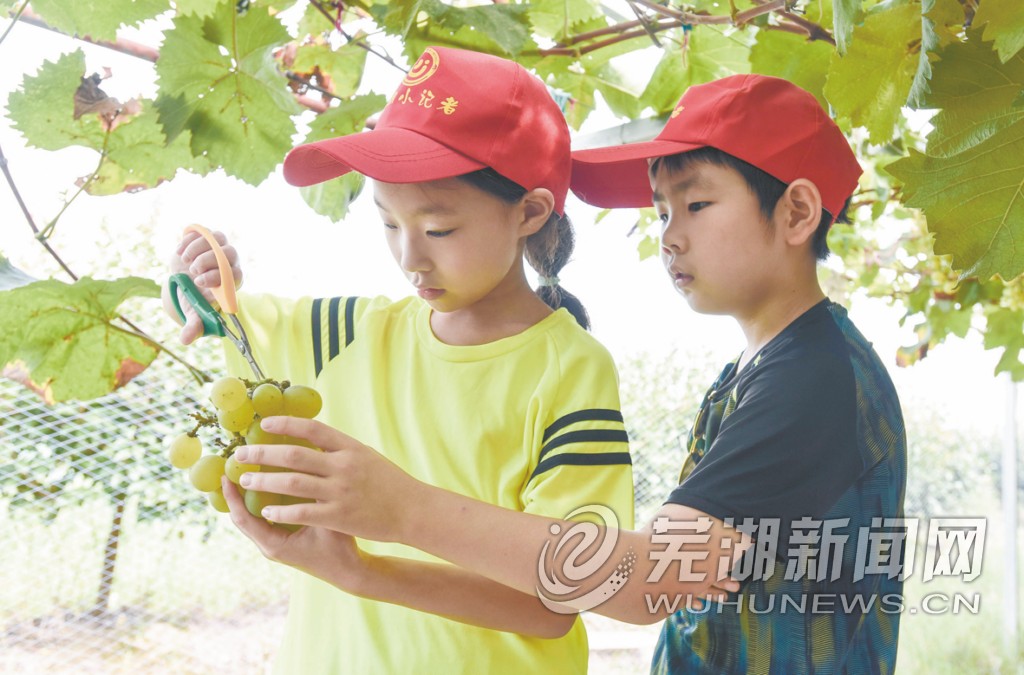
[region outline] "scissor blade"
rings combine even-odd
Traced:
[[[231,334],[231,338],[236,347],[248,363],[258,380],[266,379],[262,371],[256,362],[254,357],[246,334],[240,322],[234,314],[230,314],[230,318],[234,326],[237,331],[237,335]]]

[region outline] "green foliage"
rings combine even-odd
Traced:
[[[47,150],[57,150],[73,145],[85,145],[92,148],[102,144],[102,137],[90,138],[84,129],[74,119],[74,95],[85,73],[85,58],[80,49],[60,57],[54,62],[45,62],[36,75],[24,77],[20,90],[12,93],[8,100],[8,113],[14,123],[14,128],[21,132],[28,144]]]
[[[913,150],[909,157],[889,166],[887,170],[904,183],[905,204],[924,209],[929,215],[929,228],[935,235],[935,253],[952,255],[953,266],[965,270],[964,275],[988,278],[997,275],[1010,280],[1024,272],[1024,200],[1021,195],[1024,184],[1024,120],[1020,120],[970,148],[950,157],[935,157]]]
[[[1024,47],[1024,13],[1018,3],[1005,1],[1001,2],[989,1],[980,3],[974,19],[974,26],[985,26],[983,37],[985,41],[993,41],[1002,61],[1007,61]]]
[[[77,185],[94,196],[151,188],[173,179],[181,170],[202,175],[218,168],[256,186],[273,173],[293,144],[301,110],[294,93],[308,93],[284,71],[325,89],[326,110],[312,122],[307,141],[360,131],[389,95],[362,77],[369,61],[384,52],[378,35],[400,40],[407,64],[430,44],[482,51],[516,59],[536,73],[561,97],[568,123],[579,130],[602,100],[622,118],[668,114],[686,87],[736,73],[755,72],[789,79],[813,93],[849,132],[867,172],[855,201],[856,228],[836,227],[830,240],[843,262],[828,284],[838,298],[857,287],[901,305],[918,338],[897,355],[902,363],[913,363],[948,336],[981,330],[990,348],[1003,350],[1000,368],[1024,377],[1017,344],[999,312],[1024,310],[1018,277],[1024,268],[1018,245],[1024,212],[1019,194],[1024,183],[1024,24],[1013,4],[987,0],[977,7],[954,0],[798,0],[781,9],[746,0],[689,2],[690,22],[642,7],[661,47],[629,16],[619,16],[595,0],[548,0],[502,3],[361,0],[324,6],[329,16],[308,5],[291,35],[277,15],[296,4],[290,0],[241,4],[231,0],[114,0],[110,2],[35,1],[33,11],[60,30],[110,41],[121,26],[134,26],[159,15],[167,24],[156,63],[156,100],[114,101],[103,92],[104,79],[88,71],[81,51],[56,56],[26,77],[8,99],[7,116],[29,144],[52,152],[76,145],[96,152],[96,169]],[[129,329],[116,333],[120,341],[92,369],[38,356],[64,353],[68,326],[33,330],[32,366],[8,370],[51,397],[87,397],[107,393],[152,361],[156,348]],[[314,211],[340,221],[363,184],[355,174],[301,191]],[[659,247],[649,212],[638,216],[639,256],[656,255]],[[914,132],[900,112],[907,106],[936,111],[930,128]],[[19,323],[0,331],[1,345],[25,342]],[[7,346],[2,363],[29,363]],[[26,281],[0,263],[0,280]],[[59,290],[80,303],[83,285]],[[15,289],[20,297],[30,297],[32,286]],[[962,24],[972,16],[974,28],[967,33]],[[38,237],[46,244],[52,223]],[[98,329],[111,325],[103,312]]]
[[[837,52],[833,54],[824,94],[835,109],[838,116],[851,120],[854,125],[867,127],[872,142],[881,143],[892,138],[901,108],[906,102],[920,62],[921,24],[921,9],[919,4],[912,3],[896,6],[870,14],[862,24],[854,29],[852,41],[845,57]]]
[[[750,55],[751,72],[786,79],[815,95],[824,108],[828,106],[824,93],[830,57],[834,50],[825,42],[815,42],[804,45],[805,39],[794,34],[772,31],[759,31]]]
[[[234,2],[223,2],[212,17],[205,20],[183,16],[175,19],[174,28],[166,32],[162,55],[157,64],[160,90],[156,108],[170,140],[186,129],[192,132],[191,147],[193,155],[206,157],[212,165],[253,185],[258,184],[270,174],[290,147],[295,125],[292,116],[300,110],[284,86],[285,79],[275,66],[272,50],[291,39],[284,27],[263,8],[254,7],[241,16],[236,13]]]
[[[116,31],[123,26],[136,26],[146,20],[156,17],[169,9],[168,0],[107,0],[99,3],[83,2],[64,2],[60,0],[32,0],[32,9],[51,25],[64,33],[100,40],[113,40],[116,36]]]
[[[100,281],[86,277],[72,285],[53,280],[38,281],[10,290],[0,291],[0,313],[4,318],[5,329],[0,333],[0,358],[4,375],[21,382],[39,393],[48,402],[94,398],[125,384],[145,369],[156,356],[159,348],[154,344],[114,324],[119,306],[129,297],[157,297],[160,291],[155,283],[147,279],[129,277],[115,281]]]
[[[931,91],[926,100],[927,107],[939,110],[931,122],[935,130],[928,136],[927,155],[939,157],[949,157],[975,146],[1024,117],[1024,106],[1019,106],[1017,100],[1024,85],[1024,54],[1015,55],[1004,65],[999,62],[996,54],[979,39],[978,33],[972,33],[966,42],[950,44],[942,53],[942,68],[937,68],[930,82]]]
[[[296,51],[293,70],[302,73],[309,73],[318,67],[329,79],[330,84],[329,88],[337,97],[348,98],[355,95],[361,80],[368,52],[351,43],[333,51],[327,43],[314,43],[300,46]]]

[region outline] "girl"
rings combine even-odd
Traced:
[[[607,505],[628,526],[632,520],[632,476],[613,363],[607,351],[588,334],[584,308],[558,285],[557,275],[572,251],[572,230],[563,214],[570,173],[569,133],[564,118],[543,84],[515,63],[491,56],[437,47],[425,50],[371,131],[300,146],[285,159],[285,178],[294,185],[310,185],[356,170],[370,177],[392,255],[416,290],[416,296],[395,302],[382,298],[285,299],[243,296],[238,311],[259,362],[274,377],[314,385],[324,397],[323,424],[348,430],[376,447],[398,449],[387,457],[411,475],[444,489],[510,509],[558,518],[593,502]],[[235,523],[270,557],[309,573],[295,579],[278,673],[586,672],[588,647],[578,616],[551,612],[537,599],[398,544],[356,542],[327,528],[307,527],[291,533],[248,515],[232,485],[224,486]],[[172,271],[188,271],[202,289],[220,283],[206,240],[189,235],[178,247]],[[524,274],[523,255],[541,274],[541,289],[532,291]],[[186,343],[198,336],[200,328],[191,316],[181,334]],[[246,366],[228,350],[230,360],[241,374]]]

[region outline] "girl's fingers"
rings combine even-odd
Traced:
[[[219,270],[217,258],[215,253],[212,249],[209,249],[197,255],[189,265],[189,272],[194,277]]]
[[[307,499],[319,499],[325,497],[321,478],[305,474],[289,472],[251,472],[243,474],[240,481],[241,485],[248,490],[254,490]]]
[[[276,444],[278,445],[253,445],[239,446],[236,450],[236,461],[248,464],[256,464],[286,469],[313,476],[319,476],[323,474],[325,467],[325,455],[319,451],[295,445]]]
[[[175,254],[179,256],[183,255],[187,247],[197,239],[201,237],[198,233],[189,231],[185,234],[176,247]]]

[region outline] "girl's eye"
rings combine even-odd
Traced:
[[[662,213],[657,216],[660,222],[664,224],[668,222],[668,214],[666,213]]]
[[[710,205],[710,202],[704,201],[694,202],[688,205],[688,210],[691,212],[697,212],[705,208]]]
[[[394,225],[386,222],[382,223],[386,229],[391,230],[396,230],[397,226]]]
[[[428,237],[439,238],[445,237],[449,235],[455,230],[450,229],[449,230],[429,231],[427,233]]]

